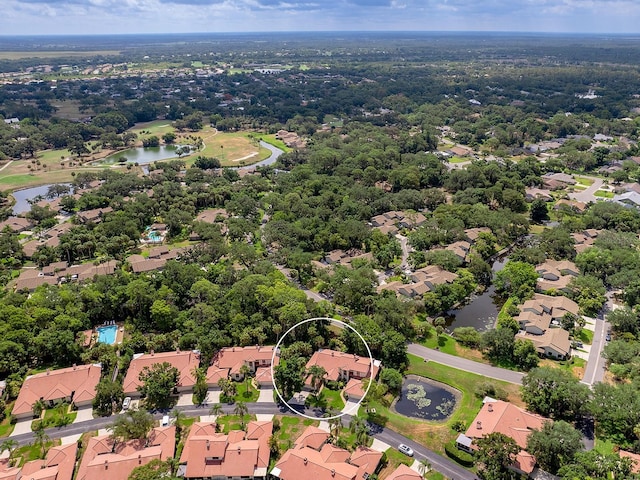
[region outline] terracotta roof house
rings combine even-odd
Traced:
[[[424,477],[406,465],[400,464],[388,477],[387,475],[386,480],[423,480]]]
[[[382,457],[382,453],[363,447],[358,447],[353,453],[326,443],[329,434],[310,425],[303,433],[293,448],[284,453],[270,473],[274,477],[283,480],[299,480],[303,479],[324,480],[365,480],[376,471],[379,462]],[[309,437],[313,437],[314,442],[309,441]]]
[[[28,219],[20,217],[11,216],[5,220],[0,223],[0,231],[3,231],[7,226],[14,232],[19,233],[28,230],[32,227],[32,223]]]
[[[540,416],[526,411],[507,402],[486,398],[480,411],[465,433],[460,435],[456,441],[458,448],[470,452],[474,450],[473,440],[495,432],[501,433],[513,439],[522,450],[516,456],[512,468],[518,472],[528,475],[533,471],[536,463],[535,458],[525,451],[528,435],[534,430],[541,430],[545,422],[550,420]]]
[[[269,421],[252,421],[247,424],[247,432],[235,430],[226,434],[216,433],[215,424],[202,422],[194,423],[191,427],[180,458],[180,466],[177,474],[185,478],[204,479],[214,478],[219,480],[240,478],[257,479],[266,479],[270,457],[270,452],[268,441],[273,429],[273,423]]]
[[[305,366],[307,370],[313,366],[318,365],[324,368],[326,372],[325,380],[336,381],[341,380],[348,381],[353,378],[359,380],[369,378],[373,372],[373,377],[375,379],[380,368],[381,362],[374,359],[373,366],[369,358],[328,349],[322,349],[315,352]],[[309,376],[305,383],[305,389],[311,389],[311,377]]]
[[[365,391],[364,386],[362,380],[351,378],[347,383],[343,390],[343,394],[346,399],[353,401],[357,401],[364,397]]]
[[[153,428],[147,439],[122,442],[116,442],[111,435],[104,435],[90,438],[76,475],[76,480],[94,480],[98,479],[121,480],[127,480],[134,468],[144,465],[156,459],[163,461],[173,456],[175,452],[175,426]]]
[[[550,328],[541,335],[531,334],[520,332],[516,335],[516,338],[531,340],[540,356],[553,358],[561,360],[569,358],[571,351],[571,343],[569,339],[569,332],[561,328]]]
[[[196,382],[193,372],[195,368],[199,367],[200,355],[197,351],[171,351],[171,352],[140,354],[135,354],[130,364],[123,382],[124,395],[140,397],[140,393],[137,388],[142,385],[139,377],[145,367],[151,367],[155,364],[167,362],[178,369],[179,373],[179,379],[177,387],[178,392],[191,391]]]
[[[97,365],[82,365],[56,370],[48,371],[29,376],[25,379],[11,413],[18,418],[33,418],[33,404],[39,400],[43,400],[52,406],[59,401],[66,401],[78,407],[91,405],[96,394],[95,390],[101,376],[101,367]]]
[[[78,447],[77,441],[66,445],[50,447],[44,460],[35,460],[27,462],[20,467],[10,467],[8,464],[9,458],[0,460],[0,479],[5,480],[72,480]]]
[[[241,381],[244,377],[240,370],[243,365],[247,366],[251,374],[256,374],[260,370],[270,370],[271,362],[274,350],[274,346],[259,346],[238,347],[230,347],[219,350],[212,359],[212,363],[207,372],[207,377],[225,378],[230,377],[237,381]],[[279,355],[275,355],[274,367],[279,364]],[[217,372],[226,372],[226,376],[220,377],[221,373]],[[262,377],[264,373],[260,372]],[[216,380],[215,385],[218,385]]]
[[[462,157],[469,156],[473,154],[473,150],[464,147],[458,146],[454,146],[448,150],[449,153],[453,155]]]

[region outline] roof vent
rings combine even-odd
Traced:
[[[477,421],[476,424],[476,428],[480,430],[482,429],[482,425],[481,421]]]
[[[307,465],[308,461],[307,457],[304,457],[303,461],[304,465]]]
[[[108,469],[108,460],[106,460],[105,459],[104,464],[105,469]]]
[[[238,445],[237,450],[238,453],[241,453],[241,447],[242,446]]]
[[[331,469],[331,476],[334,477],[335,477],[335,469]]]
[[[140,464],[142,463],[141,454],[138,454],[138,463]]]
[[[208,438],[206,441],[206,447],[208,451],[210,448],[210,441]]]
[[[154,350],[150,350],[150,355],[153,356],[154,356],[155,353]]]
[[[493,406],[490,402],[488,405],[488,410],[489,412],[493,412]]]

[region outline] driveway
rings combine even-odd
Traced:
[[[14,428],[10,436],[11,437],[19,435],[28,433],[32,433],[31,425],[33,420],[29,419],[27,420],[21,420],[16,423]]]
[[[594,202],[600,199],[593,194],[603,186],[603,179],[595,177],[582,176],[582,177],[591,179],[595,182],[583,191],[569,193],[569,197],[574,200],[586,203]]]
[[[256,402],[259,403],[274,403],[274,390],[271,388],[264,388],[264,387],[259,390],[259,396]]]
[[[94,419],[93,418],[93,411],[92,407],[88,406],[89,407],[83,407],[78,409],[76,418],[73,423],[79,423]]]
[[[343,413],[351,415],[356,415],[358,411],[359,405],[357,401],[347,401],[344,408],[340,411]]]
[[[193,405],[193,399],[192,401],[193,394],[191,393],[180,393],[178,397],[177,406],[188,406]]]
[[[220,400],[221,390],[213,389],[209,389],[205,400],[205,403],[209,405],[220,403]]]

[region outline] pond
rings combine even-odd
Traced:
[[[47,184],[45,185],[17,190],[11,193],[11,195],[15,200],[12,212],[16,215],[30,211],[31,207],[29,200],[32,200],[39,196],[45,199],[49,189],[54,184]],[[63,184],[69,186],[71,184]],[[70,193],[74,193],[72,189]]]
[[[456,309],[448,311],[445,317],[446,321],[446,329],[450,334],[456,327],[473,327],[480,331],[484,331],[493,327],[495,323],[497,316],[504,302],[502,298],[496,294],[495,287],[492,285],[480,295],[475,296],[466,304]],[[495,261],[492,266],[492,270],[494,273],[502,269],[507,261],[507,257],[503,257]]]
[[[402,386],[401,394],[392,407],[398,413],[408,417],[418,418],[424,420],[445,420],[450,417],[457,405],[462,394],[457,390],[445,384],[426,378],[413,375],[408,375],[405,379]]]
[[[156,147],[142,147],[132,148],[118,152],[107,157],[103,160],[95,162],[96,165],[109,165],[121,163],[136,163],[140,165],[148,164],[157,161],[169,159],[173,158],[177,158],[176,149],[180,146],[174,145],[164,145]],[[119,162],[122,158],[127,159],[123,162]]]

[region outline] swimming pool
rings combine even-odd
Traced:
[[[98,342],[107,344],[112,345],[116,343],[116,341],[118,326],[116,325],[111,325],[107,326],[97,327],[98,335]]]

